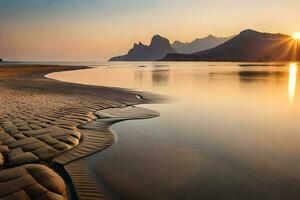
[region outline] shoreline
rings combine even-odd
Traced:
[[[132,119],[139,116],[141,113],[133,111],[134,115],[128,115],[131,111],[122,119],[113,120],[109,122],[104,122],[95,113],[100,111],[114,108],[121,109],[140,104],[145,104],[158,102],[164,98],[148,93],[143,93],[117,88],[90,86],[64,82],[47,78],[44,76],[52,72],[86,69],[90,67],[82,66],[35,65],[2,65],[0,69],[0,87],[4,93],[4,98],[0,98],[0,102],[3,106],[0,108],[1,116],[0,127],[9,138],[9,142],[0,140],[7,148],[3,153],[4,157],[4,162],[7,169],[14,169],[19,166],[34,163],[53,162],[55,166],[62,166],[74,185],[78,199],[85,196],[85,199],[95,199],[104,198],[93,182],[86,179],[89,183],[90,187],[80,187],[80,181],[84,175],[84,171],[78,174],[78,167],[85,168],[80,163],[81,158],[100,151],[111,145],[115,139],[109,128],[112,124],[122,120]],[[72,191],[75,191],[68,180],[65,183],[70,193],[66,196],[66,191],[59,197],[63,199],[69,198],[76,199]],[[0,194],[0,197],[16,197],[16,192],[18,196],[21,191],[16,189],[15,193]],[[10,154],[17,149],[25,152],[18,156],[18,160]],[[142,117],[150,117],[154,114],[150,112],[150,116],[145,115],[148,111],[142,109]],[[54,199],[53,195],[48,197],[44,199]],[[34,141],[34,145],[26,141]],[[90,188],[95,191],[91,194]],[[0,171],[0,176],[5,170]],[[8,122],[10,126],[5,126]],[[29,196],[28,191],[25,195]]]

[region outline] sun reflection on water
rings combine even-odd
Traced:
[[[294,99],[296,90],[297,76],[297,67],[298,69],[297,63],[291,63],[289,67],[289,83],[288,88],[289,102],[292,103]]]

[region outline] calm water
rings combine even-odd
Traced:
[[[86,84],[122,87],[170,95],[176,99],[173,103],[158,105],[141,105],[162,112],[160,117],[148,120],[130,121],[119,123],[113,126],[113,130],[117,133],[118,139],[116,143],[106,150],[90,157],[87,161],[90,167],[91,173],[110,189],[115,198],[124,199],[224,199],[235,200],[254,199],[279,199],[300,199],[300,106],[298,74],[298,64],[286,63],[275,63],[269,66],[239,66],[239,63],[165,63],[134,62],[136,63],[106,63],[100,67],[88,70],[50,74],[50,77],[66,81]]]

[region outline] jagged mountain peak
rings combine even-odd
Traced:
[[[161,36],[157,34],[158,35],[155,35],[152,37],[150,45],[169,45],[170,43],[168,39]]]
[[[135,43],[132,49],[130,49],[126,55],[119,56],[111,58],[110,61],[154,61],[162,58],[168,54],[169,53],[176,53],[176,50],[173,48],[168,39],[157,34],[152,37],[152,38],[149,46],[142,44],[141,42],[138,44]]]

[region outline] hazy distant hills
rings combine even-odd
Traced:
[[[206,50],[217,46],[224,43],[229,40],[233,38],[235,36],[227,37],[216,37],[212,35],[208,35],[207,37],[193,40],[192,42],[185,42],[175,41],[172,45],[178,53],[182,53],[189,54]]]
[[[263,33],[248,29],[250,30],[241,31],[241,33],[228,41],[214,48],[196,53],[190,54],[169,54],[162,60],[169,61],[283,61],[300,60],[300,56],[297,45],[297,41],[288,35],[278,34]]]
[[[170,53],[176,53],[176,50],[173,48],[168,39],[162,37],[158,35],[153,36],[153,37],[149,46],[145,45],[140,42],[139,44],[134,44],[134,47],[131,49],[129,51],[126,55],[123,55],[111,58],[110,61],[154,61],[160,59],[161,59]]]

